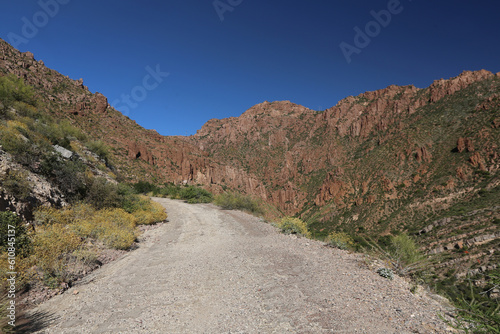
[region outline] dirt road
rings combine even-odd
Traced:
[[[443,333],[447,326],[440,321],[437,314],[440,310],[438,303],[424,295],[413,295],[409,290],[409,286],[400,278],[390,281],[367,269],[360,262],[361,256],[326,247],[320,242],[279,234],[274,227],[242,212],[221,210],[211,204],[191,205],[167,199],[155,199],[165,206],[169,215],[169,223],[157,229],[146,232],[139,249],[129,253],[114,263],[104,266],[89,277],[87,283],[76,286],[38,307],[32,312],[50,320],[38,333],[313,333]]]

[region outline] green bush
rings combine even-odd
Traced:
[[[288,234],[296,234],[301,235],[306,237],[310,237],[311,235],[309,231],[308,232],[307,224],[300,219],[298,218],[288,217],[284,217],[276,224],[278,228],[280,228],[283,233]]]
[[[79,129],[74,126],[67,120],[63,120],[58,123],[58,126],[61,131],[61,132],[65,138],[67,138],[71,140],[76,139],[82,142],[86,140],[88,136]]]
[[[392,270],[388,268],[379,268],[377,271],[378,274],[383,277],[388,279],[393,280],[394,278],[394,274]]]
[[[32,186],[28,179],[28,175],[25,171],[19,170],[11,170],[3,176],[0,180],[1,181],[0,188],[4,188],[7,193],[20,200],[24,200],[30,195]]]
[[[129,194],[125,195],[122,195],[122,203],[121,208],[128,212],[129,213],[131,213],[142,210],[146,210],[146,208],[148,208],[150,202],[149,198],[148,198],[144,196],[133,194]]]
[[[187,202],[192,204],[195,203],[208,203],[212,202],[213,198],[211,193],[201,188],[193,186],[187,186],[189,187],[182,188],[179,193],[180,198],[187,201]]]
[[[354,241],[352,237],[347,234],[343,232],[331,232],[333,233],[329,234],[325,241],[328,245],[332,247],[337,248],[344,250],[348,250],[354,246]]]
[[[90,204],[97,209],[110,208],[114,208],[121,207],[124,201],[123,196],[120,196],[119,189],[117,185],[107,181],[105,178],[99,177],[94,179],[87,192],[86,196],[85,201]]]
[[[374,242],[371,238],[363,239],[365,244],[369,245],[364,251],[373,255],[374,257],[379,258],[385,262],[387,266],[399,275],[403,276],[412,275],[418,273],[422,274],[422,270],[429,261],[425,255],[421,254],[413,238],[404,233],[397,236],[386,236],[382,238],[379,238],[379,242],[382,246]]]
[[[214,203],[219,206],[223,209],[228,210],[243,210],[255,214],[262,214],[263,211],[258,201],[248,196],[246,196],[236,193],[230,193],[226,192],[216,196]]]
[[[412,238],[406,234],[401,234],[391,238],[391,243],[390,252],[396,261],[396,262],[401,264],[403,266],[409,266],[418,262],[422,260],[424,257],[420,252],[413,238]]]
[[[154,193],[158,191],[158,187],[157,186],[145,181],[140,181],[134,184],[133,183],[133,188],[136,193],[139,194],[146,194],[152,192]]]
[[[180,190],[181,190],[180,186],[177,186],[173,184],[167,184],[163,187],[159,188],[156,194],[161,196],[162,197],[169,197],[174,199],[176,198],[180,198]]]
[[[0,76],[0,99],[3,103],[7,104],[11,104],[16,101],[25,103],[31,105],[35,105],[34,92],[33,88],[24,84],[24,81],[13,74],[5,76]]]
[[[4,127],[0,128],[0,143],[5,151],[9,152],[14,157],[15,161],[23,165],[27,166],[31,166],[36,161],[39,155],[39,151],[34,144],[24,135],[20,133],[19,129],[9,125],[8,127]]]
[[[9,233],[9,226],[14,227],[15,235],[15,243],[16,255],[21,257],[25,257],[29,255],[32,250],[32,245],[30,237],[29,239],[28,231],[24,222],[18,216],[11,212],[7,211],[2,211],[4,212],[0,212],[0,251],[7,252],[9,245],[8,237]]]
[[[472,281],[470,283],[470,299],[463,296],[456,303],[456,317],[454,323],[448,323],[453,327],[467,333],[500,334],[500,299],[487,299],[479,300],[473,290],[474,289]],[[490,279],[488,283],[488,290],[499,289],[500,287],[500,273],[490,274]]]
[[[71,150],[71,141],[77,140],[82,141],[86,141],[86,135],[81,131],[75,127],[67,120],[63,120],[58,122],[48,118],[43,122],[39,122],[33,125],[33,130],[45,137],[53,145],[58,145],[66,148],[67,149]]]
[[[87,190],[84,173],[87,167],[82,162],[78,161],[64,160],[53,154],[48,154],[43,157],[40,164],[40,169],[41,173],[49,178],[52,182],[56,184],[69,200],[74,202],[83,199]]]
[[[100,140],[96,140],[98,141],[91,141],[86,143],[87,148],[94,153],[101,159],[108,163],[110,158],[110,150],[109,146],[102,141]]]

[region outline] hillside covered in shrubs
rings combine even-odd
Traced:
[[[69,287],[77,280],[107,261],[106,256],[115,251],[131,250],[140,232],[138,226],[164,221],[167,216],[162,206],[139,194],[133,186],[120,181],[110,154],[111,148],[101,141],[95,140],[82,130],[72,125],[70,121],[53,118],[31,87],[24,84],[23,80],[13,75],[2,75],[0,79],[0,232],[0,275],[4,278],[9,270],[8,249],[16,249],[16,292],[47,291],[24,302],[38,302]],[[4,295],[6,280],[0,281],[2,293],[0,303],[7,302]],[[15,231],[15,244],[8,242],[9,231]],[[4,315],[5,309],[2,305],[2,321],[7,319]]]

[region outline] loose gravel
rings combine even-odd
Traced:
[[[157,229],[146,231],[138,249],[94,272],[83,283],[52,299],[30,312],[35,317],[42,315],[47,323],[40,323],[39,333],[315,333],[447,333],[451,331],[438,315],[448,311],[439,300],[426,293],[412,294],[408,283],[398,276],[393,280],[385,279],[363,264],[363,256],[327,247],[322,242],[280,234],[277,229],[255,217],[239,211],[224,211],[210,204],[192,205],[168,199],[154,199],[166,207],[170,221]]]

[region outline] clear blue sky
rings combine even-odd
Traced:
[[[315,110],[321,110],[331,107],[344,97],[382,88],[392,84],[426,87],[436,79],[453,77],[463,71],[484,69],[494,72],[500,71],[500,3],[490,0],[400,0],[356,0],[351,1],[241,0],[219,0],[219,14],[212,0],[85,0],[41,0],[50,5],[45,9],[35,0],[3,0],[0,6],[0,37],[10,42],[14,34],[25,39],[16,44],[19,50],[32,52],[48,66],[74,79],[82,78],[92,92],[101,92],[123,112],[126,103],[122,101],[122,94],[130,94],[134,90],[133,108],[124,113],[144,127],[155,129],[163,135],[193,135],[208,119],[238,116],[251,106],[264,101],[289,100]],[[340,46],[343,41],[355,48],[355,26],[364,31],[368,23],[370,38],[369,45],[362,38],[358,39],[357,53],[352,53],[348,64]],[[158,64],[160,71],[170,73],[157,85],[151,76],[146,81],[147,91],[142,80],[149,74],[145,67],[156,69]],[[381,12],[389,7],[392,11],[389,24],[387,15],[381,17],[383,25],[370,23],[375,20],[370,11]],[[25,27],[26,23],[35,24],[36,32]],[[60,8],[55,8],[53,1],[58,1]]]

